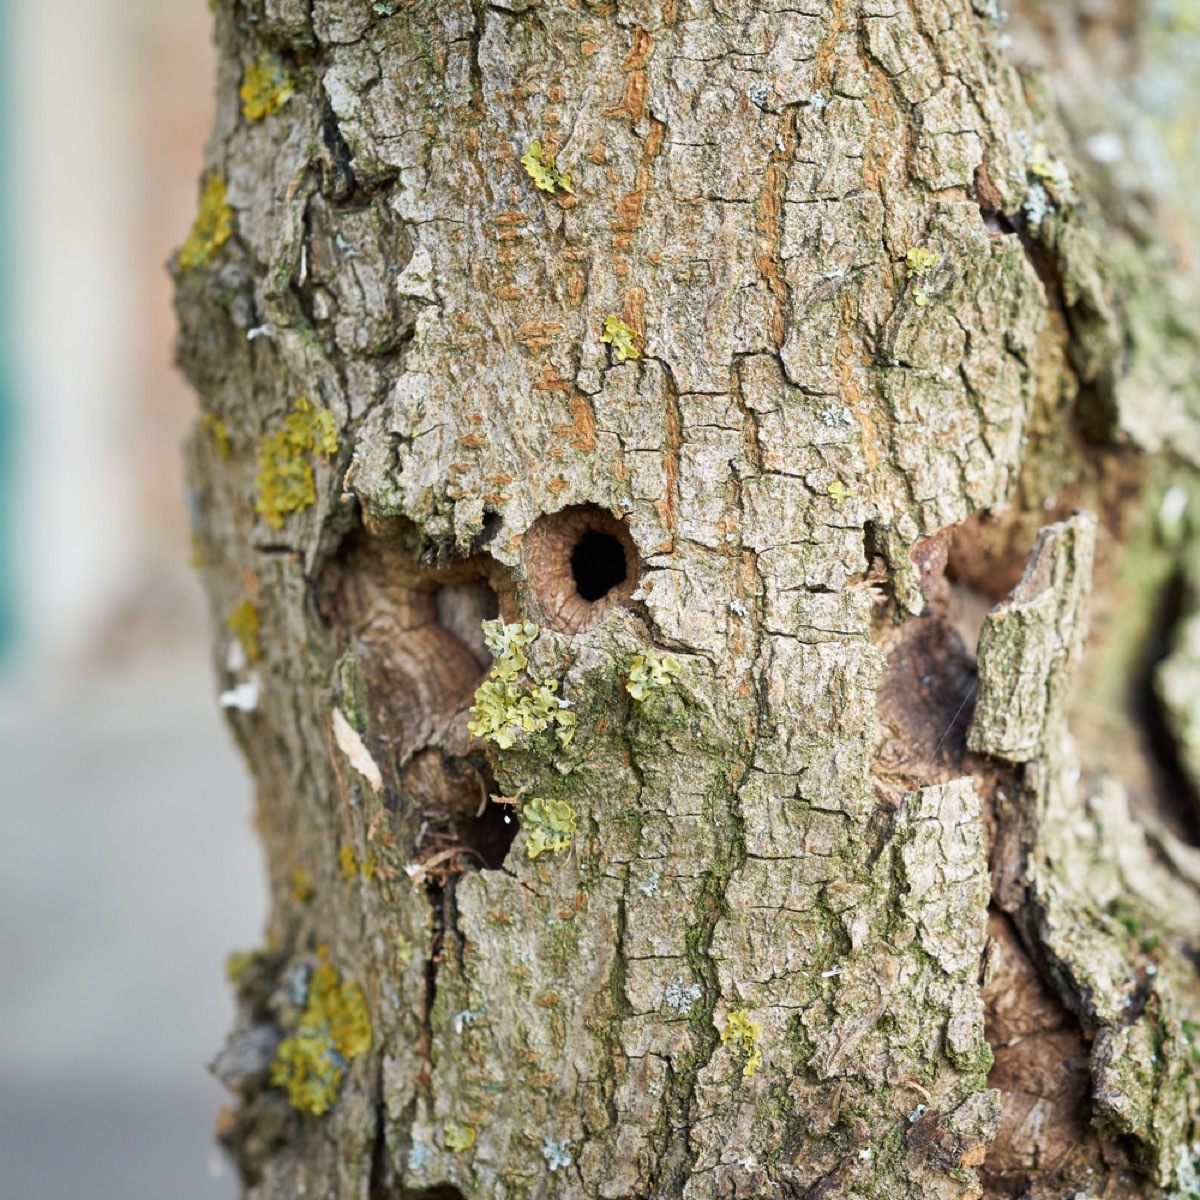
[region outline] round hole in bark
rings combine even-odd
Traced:
[[[593,603],[602,599],[627,580],[628,572],[624,547],[616,536],[590,527],[583,534],[572,551],[570,559],[571,570],[578,594],[585,600]]]
[[[612,513],[596,505],[580,505],[538,519],[527,532],[523,545],[525,575],[549,624],[571,634],[591,628],[612,608],[628,604],[637,586],[640,559],[628,527]]]

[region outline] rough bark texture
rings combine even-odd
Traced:
[[[1200,1195],[1191,1148],[1200,1107],[1200,881],[1196,637],[1184,620],[1153,680],[1182,573],[1199,436],[1188,124],[1150,85],[1188,97],[1197,44],[1195,8],[1040,4],[1012,27],[984,0],[663,0],[219,0],[219,109],[200,219],[177,261],[182,363],[205,405],[192,445],[198,553],[217,619],[224,704],[256,779],[274,903],[266,949],[235,963],[240,1019],[215,1068],[238,1096],[221,1129],[253,1197],[905,1198]],[[467,729],[475,691],[501,705],[491,739]],[[494,665],[481,621],[525,625]]]

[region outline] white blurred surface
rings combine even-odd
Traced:
[[[196,412],[196,401],[172,367],[174,325],[165,263],[192,221],[212,105],[214,62],[207,0],[3,0],[13,152],[4,164],[14,276],[3,281],[11,299],[17,468],[13,525],[17,535],[18,645],[7,675],[0,675],[0,1198],[9,1200],[226,1200],[237,1193],[231,1169],[214,1178],[211,1130],[224,1093],[204,1070],[230,1024],[231,1003],[222,968],[227,951],[259,943],[264,912],[262,873],[252,831],[249,781],[218,716],[207,660],[208,630],[200,588],[188,569],[188,526],[180,443]]]
[[[249,827],[251,804],[248,780],[216,713],[206,663],[193,658],[50,686],[10,685],[0,690],[0,1144],[5,1196],[17,1200],[155,1200],[196,1196],[222,1200],[236,1194],[231,1171],[212,1177],[211,1128],[224,1094],[204,1069],[230,1025],[231,1005],[221,966],[227,950],[259,942],[265,905],[258,852]]]

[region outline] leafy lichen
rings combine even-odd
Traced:
[[[912,291],[914,303],[919,307],[925,307],[929,302],[928,280],[931,273],[942,261],[941,254],[921,246],[913,246],[908,249],[905,256],[906,278],[915,282]]]
[[[567,1168],[571,1165],[572,1159],[570,1151],[570,1139],[555,1139],[547,1138],[542,1142],[541,1153],[547,1164],[549,1170],[553,1171]]]
[[[522,822],[530,831],[527,843],[527,855],[531,860],[546,852],[558,852],[568,848],[577,829],[576,812],[570,804],[562,800],[535,797],[530,799],[522,809]]]
[[[243,115],[247,121],[254,122],[278,113],[295,91],[294,80],[278,56],[265,50],[246,71],[240,90]]]
[[[260,449],[256,510],[273,529],[282,529],[286,515],[305,509],[316,502],[315,482],[310,457],[314,453],[329,459],[338,451],[338,444],[333,415],[329,410],[315,408],[307,398],[301,397],[286,420],[284,428],[267,436]]]
[[[617,316],[611,314],[605,318],[601,341],[612,345],[616,357],[619,362],[638,358],[638,352],[635,345],[636,331]]]
[[[575,714],[570,711],[571,702],[557,696],[558,682],[519,678],[528,666],[523,647],[538,637],[538,627],[530,622],[510,624],[489,621],[483,623],[484,635],[495,660],[489,676],[476,691],[467,730],[474,736],[485,738],[501,749],[511,749],[521,737],[554,729],[560,745],[568,745],[575,733]]]
[[[671,656],[660,656],[651,649],[644,654],[633,655],[626,687],[627,692],[638,702],[642,702],[654,691],[666,688],[680,673],[679,663]]]
[[[207,179],[201,197],[198,212],[192,227],[178,254],[178,263],[181,271],[189,271],[208,264],[216,252],[231,237],[233,214],[227,200],[227,185],[220,175],[213,173]]]
[[[298,1018],[292,1033],[279,1044],[271,1070],[271,1085],[286,1088],[290,1104],[298,1110],[316,1115],[325,1114],[336,1100],[342,1079],[349,1062],[367,1052],[371,1046],[372,1032],[364,998],[358,984],[341,982],[338,971],[322,957],[309,983],[305,1008]]]
[[[454,1153],[458,1153],[469,1149],[474,1145],[477,1133],[474,1127],[453,1122],[444,1126],[444,1143],[446,1148]]]
[[[570,194],[574,193],[569,174],[558,169],[555,162],[555,155],[545,152],[539,140],[534,140],[520,161],[539,189],[552,194],[562,191]]]
[[[746,1077],[753,1076],[761,1065],[763,1057],[757,1043],[762,1033],[761,1024],[751,1020],[747,1009],[732,1010],[728,1015],[726,1025],[720,1034],[721,1043],[731,1045],[735,1052],[745,1056],[742,1073]]]

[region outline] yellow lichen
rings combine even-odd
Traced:
[[[324,1036],[299,1033],[282,1041],[277,1049],[271,1072],[271,1084],[286,1088],[289,1102],[297,1110],[319,1116],[327,1112],[336,1100],[344,1069],[334,1059],[329,1041]]]
[[[444,1143],[446,1148],[451,1151],[457,1153],[470,1149],[474,1145],[477,1134],[476,1129],[471,1126],[466,1126],[456,1123],[449,1123],[444,1128]]]
[[[1073,198],[1072,184],[1068,168],[1061,160],[1051,156],[1044,142],[1037,142],[1030,147],[1027,153],[1027,166],[1029,173],[1052,188],[1058,198],[1062,200],[1069,200]]]
[[[913,288],[913,301],[919,308],[928,305],[929,296],[927,284],[928,276],[940,263],[942,258],[941,254],[920,246],[915,246],[908,249],[905,256],[906,278],[915,281]]]
[[[415,946],[404,934],[397,934],[396,939],[396,951],[398,960],[403,964],[408,964],[413,958],[415,951]]]
[[[530,859],[536,859],[541,853],[562,851],[568,847],[577,829],[576,812],[566,800],[530,798],[522,810],[522,823],[530,830],[527,842],[527,854]]]
[[[286,515],[305,509],[316,502],[315,480],[309,456],[316,453],[328,459],[338,452],[338,443],[333,415],[329,410],[315,408],[307,398],[301,397],[286,419],[284,428],[267,436],[260,449],[256,509],[273,529],[282,529]]]
[[[644,701],[651,692],[667,687],[672,680],[678,678],[680,671],[679,663],[671,656],[660,656],[651,649],[644,654],[633,655],[626,690],[638,702]]]
[[[616,315],[609,315],[605,320],[601,341],[612,345],[616,357],[619,362],[638,358],[638,352],[635,345],[636,331]]]
[[[836,479],[827,486],[827,492],[831,499],[837,504],[841,504],[851,495],[851,491],[843,481]]]
[[[495,659],[489,676],[476,690],[467,728],[473,736],[486,738],[502,749],[510,749],[520,737],[554,728],[560,745],[568,745],[575,733],[575,714],[569,710],[571,702],[557,696],[557,681],[518,680],[528,663],[523,649],[538,636],[538,627],[530,622],[505,625],[499,622],[483,622],[484,636]]]
[[[179,252],[178,263],[181,270],[188,271],[207,264],[216,252],[230,238],[232,231],[232,211],[227,201],[227,187],[225,181],[216,173],[209,175],[202,193],[198,212],[190,232]]]
[[[370,849],[360,865],[353,850],[349,845],[344,845],[339,852],[339,866],[343,877],[349,881],[360,875],[369,882],[374,878],[377,865],[376,854]]]
[[[295,91],[294,80],[278,56],[265,50],[246,71],[240,91],[243,115],[249,121],[253,122],[278,112]]]
[[[201,422],[202,427],[210,436],[217,454],[221,460],[228,460],[232,453],[232,445],[227,424],[223,419],[211,413],[204,415]]]
[[[561,191],[572,194],[574,191],[569,174],[558,169],[555,163],[555,156],[545,152],[540,142],[536,140],[530,144],[529,151],[519,160],[538,188],[551,194]]]
[[[271,1084],[287,1089],[289,1102],[299,1110],[321,1116],[335,1102],[347,1064],[371,1049],[372,1032],[364,998],[357,983],[341,983],[338,971],[322,957],[309,983],[305,1010],[297,1020],[292,1034],[279,1044],[271,1070]]]
[[[250,600],[242,600],[226,618],[226,626],[237,638],[249,662],[257,662],[261,656],[261,645],[259,637],[260,623],[258,611]]]
[[[746,1056],[742,1074],[747,1077],[752,1076],[762,1064],[762,1052],[756,1045],[762,1033],[762,1025],[750,1019],[747,1009],[732,1010],[728,1015],[726,1025],[720,1036],[721,1044],[731,1044],[735,1052]]]
[[[226,977],[231,984],[238,986],[245,973],[256,957],[256,953],[252,951],[231,951],[227,956],[224,963]]]
[[[291,876],[291,896],[297,902],[303,904],[309,904],[315,896],[315,890],[306,871],[301,867],[297,867]]]

